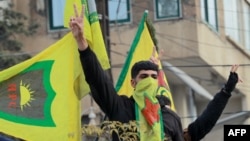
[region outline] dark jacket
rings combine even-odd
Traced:
[[[208,133],[209,133],[214,126],[221,115],[228,101],[231,96],[231,94],[226,92],[223,89],[215,95],[213,99],[208,104],[206,108],[200,116],[193,122],[188,126],[187,131],[190,137],[187,137],[191,139],[191,141],[199,141]],[[187,141],[189,140],[187,139],[186,139]]]
[[[89,48],[84,51],[80,51],[80,57],[86,80],[90,87],[92,96],[96,102],[102,110],[108,117],[110,121],[119,121],[123,123],[127,123],[136,119],[135,112],[135,100],[131,97],[122,96],[118,95],[115,89],[113,84],[105,73],[97,59],[96,55],[92,52],[90,48]],[[183,141],[183,132],[180,120],[174,112],[168,110],[163,108],[162,111],[162,115],[164,123],[164,130],[165,134],[171,133],[174,137],[175,141]],[[115,134],[113,137],[113,141],[119,140]],[[165,131],[169,129],[172,131]]]
[[[231,92],[235,89],[236,85],[237,84],[239,80],[238,75],[237,73],[233,71],[234,72],[231,71],[227,81],[222,89],[214,96],[213,100],[210,101],[206,108],[201,115],[184,130],[185,131],[184,133],[185,141],[198,141],[204,137],[207,133],[209,133],[214,126],[221,115],[228,101],[231,96]]]
[[[80,57],[83,69],[85,74],[86,80],[89,85],[91,90],[92,96],[104,113],[108,116],[109,120],[114,121],[119,121],[123,123],[127,123],[131,121],[135,120],[135,102],[133,98],[129,98],[125,96],[119,96],[114,88],[113,84],[103,70],[94,53],[89,48],[84,51],[80,51]],[[206,108],[200,116],[186,128],[185,133],[184,131],[185,140],[190,141],[198,141],[202,139],[207,133],[209,133],[216,123],[224,109],[228,101],[231,96],[232,95],[223,89],[215,95],[213,99],[209,103]],[[184,141],[183,134],[180,119],[177,114],[169,109],[165,108],[161,105],[161,109],[164,125],[164,131],[167,136],[171,136],[172,141]],[[237,74],[231,75],[228,81],[229,86],[225,88],[228,88],[232,91],[236,84],[238,79]],[[114,141],[119,140],[116,135],[113,139]]]

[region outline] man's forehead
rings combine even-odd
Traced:
[[[151,74],[149,75],[154,74],[158,74],[157,71],[153,70],[142,70],[139,72],[139,76],[141,74]]]

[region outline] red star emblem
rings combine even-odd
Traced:
[[[158,122],[160,118],[158,112],[158,111],[160,107],[160,106],[157,102],[156,104],[152,103],[146,96],[145,101],[145,107],[142,111],[142,113],[149,124],[151,126],[156,122]]]

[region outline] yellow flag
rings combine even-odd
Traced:
[[[110,67],[109,59],[107,53],[104,42],[102,32],[100,27],[98,15],[96,11],[96,7],[95,0],[87,0],[89,1],[83,0],[66,0],[65,8],[64,13],[64,25],[65,27],[69,27],[69,23],[70,17],[75,15],[74,13],[73,4],[75,4],[80,12],[83,4],[85,6],[84,25],[84,34],[87,40],[90,47],[95,53],[97,57],[103,68],[104,69],[109,69]]]
[[[131,71],[130,71],[133,65],[137,62],[143,60],[149,60],[153,53],[154,49],[154,44],[150,34],[146,23],[147,15],[147,11],[146,11],[137,30],[137,32],[130,48],[130,50],[127,57],[124,65],[120,74],[116,85],[116,89],[119,95],[125,95],[130,96],[132,95],[134,90],[131,84],[130,80],[132,79],[131,76]],[[159,84],[161,87],[165,87],[164,91],[163,89],[159,89],[160,93],[169,97],[172,104],[172,109],[175,110],[174,105],[174,104],[170,90],[168,84],[166,77],[162,69],[162,66],[160,62],[159,66],[160,70]],[[155,53],[156,57],[158,54],[156,51]]]
[[[0,132],[14,136],[29,141],[77,141],[81,140],[80,107],[80,98],[90,90],[88,90],[80,86],[87,86],[83,84],[84,80],[83,73],[75,41],[71,33],[69,33],[60,40],[32,58],[5,70],[0,72]]]

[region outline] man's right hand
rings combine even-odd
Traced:
[[[69,21],[70,28],[72,33],[75,38],[78,45],[78,49],[82,51],[86,49],[88,46],[87,40],[86,39],[84,35],[84,29],[83,31],[84,23],[84,14],[85,8],[83,4],[82,6],[82,10],[80,16],[79,13],[75,4],[74,3],[74,8],[75,16],[70,18],[70,23]]]
[[[227,93],[231,93],[234,89],[235,88],[237,83],[240,82],[242,82],[242,80],[238,78],[238,74],[236,72],[239,66],[240,65],[232,65],[229,77],[227,83],[225,85],[224,89]]]

